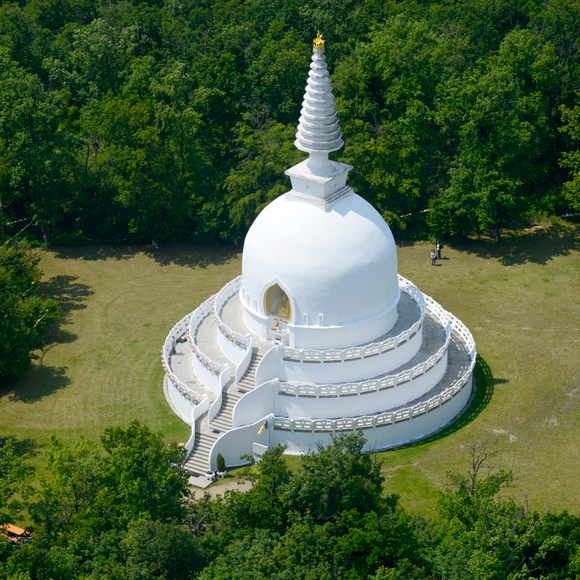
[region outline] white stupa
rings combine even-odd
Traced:
[[[287,453],[302,454],[330,442],[333,434],[363,430],[369,451],[394,447],[428,436],[455,420],[470,398],[476,351],[472,335],[461,322],[397,273],[397,252],[392,233],[378,212],[346,184],[351,166],[328,159],[328,155],[343,145],[324,53],[324,42],[320,34],[316,39],[295,144],[308,158],[286,171],[293,188],[269,204],[256,218],[245,239],[241,274],[176,324],[165,341],[162,356],[166,373],[165,394],[175,412],[192,427],[185,468],[198,475],[216,469],[216,457],[221,452],[228,466],[244,464],[243,455],[258,457],[270,447],[284,443]]]

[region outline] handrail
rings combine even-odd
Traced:
[[[196,343],[196,334],[204,319],[212,313],[214,303],[216,295],[213,295],[201,304],[190,316],[187,334],[188,341],[197,360],[214,375],[218,375],[228,366],[214,361],[201,350]]]
[[[448,348],[452,333],[449,313],[429,296],[425,296],[428,311],[438,318],[441,325],[445,327],[445,342],[437,351],[426,360],[421,362],[410,368],[395,374],[387,374],[380,377],[362,381],[337,384],[315,384],[280,382],[279,394],[301,397],[334,397],[358,395],[375,392],[394,387],[399,384],[409,382],[424,374],[436,365],[444,355]]]
[[[253,343],[251,336],[248,347],[248,348],[243,358],[237,365],[235,369],[234,378],[235,382],[239,383],[242,379],[251,363],[253,355],[252,343]]]
[[[188,386],[175,375],[170,366],[170,360],[178,339],[182,337],[187,331],[190,319],[193,313],[190,313],[177,322],[166,337],[164,344],[161,350],[161,354],[162,364],[167,378],[174,386],[179,393],[187,400],[191,402],[196,403],[201,400],[200,395],[190,390]]]
[[[470,364],[460,378],[441,392],[426,401],[422,401],[412,406],[399,409],[395,411],[387,411],[380,414],[336,419],[320,419],[281,417],[273,417],[274,428],[285,430],[326,432],[347,431],[371,428],[391,424],[402,421],[412,419],[444,404],[458,394],[467,383],[472,375],[476,363],[477,351],[473,337],[465,325],[451,313],[447,313],[453,328],[462,340],[469,352],[469,358]]]
[[[246,351],[250,346],[251,337],[249,333],[243,334],[234,330],[230,327],[222,320],[221,315],[223,308],[227,301],[239,292],[242,276],[239,275],[224,286],[216,295],[213,307],[217,325],[219,330],[226,339]]]
[[[229,382],[230,378],[230,371],[229,367],[225,367],[222,371],[219,376],[219,384],[220,388],[216,398],[210,406],[208,412],[208,421],[211,425],[212,422],[220,412],[223,401],[223,393]]]
[[[283,347],[283,358],[303,362],[332,362],[358,359],[362,359],[384,353],[397,347],[407,341],[419,331],[424,321],[426,307],[424,295],[414,284],[407,279],[399,275],[398,279],[400,288],[410,296],[416,302],[420,312],[420,317],[411,327],[392,337],[379,342],[370,343],[362,346],[357,346],[338,349],[300,349],[288,347]]]
[[[200,400],[199,404],[194,407],[191,412],[191,425],[192,431],[190,437],[185,445],[186,454],[185,461],[188,459],[195,445],[196,437],[196,421],[208,410],[209,404],[209,399],[207,395],[204,395]]]

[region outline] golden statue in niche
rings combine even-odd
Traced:
[[[279,318],[286,321],[291,321],[291,306],[290,301],[287,295],[284,291],[278,284],[275,284],[267,290],[265,298],[266,314]]]

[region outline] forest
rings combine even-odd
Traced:
[[[463,474],[450,474],[448,488],[441,491],[435,515],[431,517],[406,512],[385,485],[380,464],[361,450],[365,440],[361,433],[336,437],[333,445],[305,456],[297,474],[288,469],[280,446],[266,453],[261,461],[245,474],[254,485],[247,491],[230,490],[213,499],[208,495],[195,499],[188,494],[186,473],[178,466],[183,449],[163,443],[161,436],[135,421],[126,428],[107,428],[99,443],[82,439],[69,446],[53,437],[48,454],[49,476],[34,487],[25,485],[31,470],[14,450],[14,442],[6,439],[0,458],[0,518],[26,508],[33,521],[31,542],[12,546],[0,537],[0,578],[21,579],[144,579],[148,578],[253,579],[265,578],[323,580],[337,578],[388,580],[426,578],[492,578],[496,579],[573,578],[580,573],[580,519],[566,512],[539,514],[504,493],[514,478],[510,472],[492,466],[496,451],[485,442],[471,447]]]
[[[574,0],[333,0],[198,0],[20,0],[0,3],[0,240],[22,232],[33,241],[62,244],[136,240],[147,242],[239,243],[259,210],[289,187],[283,171],[304,156],[292,146],[310,60],[312,38],[319,29],[324,35],[345,147],[335,156],[355,166],[350,182],[355,190],[378,208],[398,237],[451,237],[487,233],[499,238],[504,229],[525,226],[536,217],[578,212],[580,157],[577,147],[580,136],[578,89],[580,3]]]

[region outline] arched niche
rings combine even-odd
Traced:
[[[267,315],[290,322],[292,318],[292,308],[290,300],[286,293],[278,284],[274,284],[267,289],[265,295],[265,310]]]

